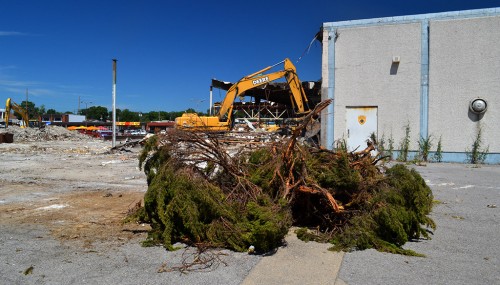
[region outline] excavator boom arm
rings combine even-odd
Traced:
[[[7,128],[9,121],[10,111],[11,109],[20,114],[23,120],[25,125],[23,126],[28,127],[29,125],[29,119],[27,111],[23,108],[14,102],[11,101],[11,98],[8,98],[6,101],[5,123]]]
[[[9,120],[11,108],[10,103],[11,99],[9,97],[6,102],[6,106],[5,117],[4,116],[5,122],[5,126],[8,127]]]
[[[310,110],[306,109],[308,101],[299,79],[296,73],[296,69],[292,62],[288,59],[286,59],[280,63],[284,62],[284,70],[266,74],[261,74],[266,71],[277,65],[270,66],[245,77],[230,87],[230,88],[227,92],[225,97],[221,104],[221,107],[217,115],[221,120],[227,113],[233,104],[236,97],[241,95],[246,91],[279,79],[285,77],[292,93],[292,102],[299,113],[306,113]]]

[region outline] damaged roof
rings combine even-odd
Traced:
[[[243,93],[243,97],[249,97],[254,98],[255,101],[268,101],[289,106],[293,105],[290,99],[290,88],[286,82],[273,82],[266,84],[262,87],[250,89]],[[305,81],[301,82],[309,103],[309,107],[312,108],[321,101],[321,80],[319,81]],[[212,87],[227,91],[234,83],[222,81],[216,79],[212,79]]]

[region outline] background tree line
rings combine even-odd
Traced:
[[[174,121],[176,117],[180,117],[184,112],[185,111],[172,111],[168,112],[164,111],[137,112],[126,109],[116,109],[116,120],[119,121],[148,122],[153,121],[170,120]],[[22,101],[19,105],[28,112],[29,119],[38,119],[38,117],[47,114],[74,114],[74,112],[69,111],[63,112],[59,112],[54,109],[47,109],[43,104],[37,107],[34,102],[28,101]],[[79,115],[86,115],[86,120],[101,121],[112,121],[112,111],[102,106],[92,106],[84,109],[80,109]],[[197,112],[193,109],[189,107],[185,112],[193,113],[197,113],[200,115],[208,115],[201,112]],[[21,115],[14,111],[14,115],[19,119],[21,119]]]

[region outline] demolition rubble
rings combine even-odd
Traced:
[[[21,128],[15,125],[12,125],[7,128],[0,128],[0,134],[13,134],[13,141],[21,143],[26,142],[60,141],[92,141],[93,139],[87,135],[80,133],[76,131],[70,131],[63,127],[57,126],[47,126],[43,128]]]

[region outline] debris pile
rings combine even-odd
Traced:
[[[162,244],[170,250],[177,241],[197,246],[221,247],[239,251],[246,251],[251,248],[258,252],[266,252],[279,246],[292,225],[302,227],[297,233],[300,239],[334,243],[333,250],[344,250],[375,248],[382,251],[414,255],[418,254],[400,247],[409,240],[422,237],[429,238],[430,229],[435,229],[435,223],[427,216],[431,212],[433,196],[431,191],[417,172],[399,164],[389,168],[379,163],[381,158],[370,156],[371,150],[375,150],[376,142],[371,142],[364,151],[348,152],[342,142],[338,144],[335,152],[299,143],[298,138],[303,131],[331,101],[320,102],[286,140],[267,142],[261,145],[229,144],[209,134],[176,130],[164,136],[153,136],[146,143],[138,161],[147,175],[148,189],[143,210],[137,212],[142,220],[151,224],[152,229],[145,244]]]
[[[87,135],[80,133],[76,131],[70,131],[63,127],[59,126],[47,126],[43,128],[21,128],[18,126],[13,125],[6,128],[0,128],[0,133],[12,133],[14,136],[14,142],[30,142],[45,141],[64,140],[68,141],[75,140],[81,141],[94,140],[93,138]]]

